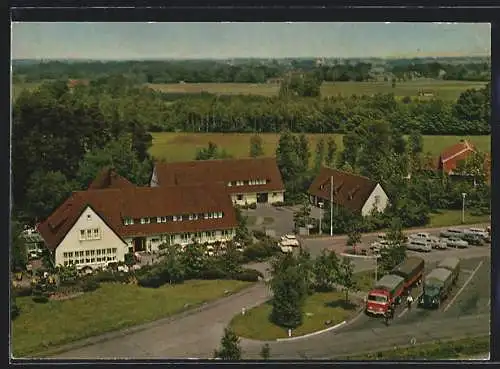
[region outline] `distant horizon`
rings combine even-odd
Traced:
[[[285,22],[171,22],[165,23],[143,22],[106,22],[97,23],[87,22],[64,22],[50,23],[12,22],[12,59],[33,60],[181,60],[273,59],[333,58],[338,59],[397,59],[459,57],[488,57],[491,53],[491,27],[489,23],[401,23]]]
[[[353,60],[357,59],[364,60],[372,59],[381,60],[427,59],[449,59],[472,58],[491,58],[491,54],[471,54],[469,55],[443,56],[436,55],[420,56],[411,57],[413,56],[389,57],[372,56],[358,57],[354,56],[350,57],[335,57],[313,56],[294,56],[272,57],[267,58],[261,57],[231,57],[217,58],[213,57],[188,58],[155,58],[119,59],[105,59],[83,58],[14,58],[13,61],[94,61],[98,62],[117,61],[215,61],[238,60],[280,60],[317,59],[322,59]]]

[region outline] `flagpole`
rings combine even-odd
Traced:
[[[331,204],[330,209],[330,236],[333,236],[333,176],[331,176],[330,183],[330,200]]]

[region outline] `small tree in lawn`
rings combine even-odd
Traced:
[[[220,266],[222,270],[229,274],[238,272],[241,268],[240,263],[242,259],[241,251],[238,251],[235,243],[231,241],[226,244],[225,252],[221,253],[217,257],[217,261]]]
[[[303,314],[303,304],[308,291],[304,276],[302,274],[296,258],[292,254],[287,254],[282,257],[276,259],[271,263],[272,272],[272,278],[269,283],[271,289],[273,293],[271,319],[275,324],[285,328],[295,328],[302,324]]]
[[[355,247],[357,244],[361,242],[361,233],[359,232],[359,228],[357,224],[356,223],[350,226],[349,227],[348,232],[348,236],[347,243],[346,241],[347,246]]]
[[[342,286],[342,288],[345,293],[346,303],[349,301],[349,292],[353,291],[353,292],[357,291],[357,284],[354,278],[354,267],[350,259],[346,257],[344,257],[339,267],[338,279],[338,283]]]
[[[261,356],[263,360],[269,360],[270,356],[270,347],[268,343],[267,343],[263,345],[261,349],[260,356]]]
[[[316,290],[321,291],[326,291],[331,290],[333,285],[338,278],[337,278],[339,270],[339,260],[335,252],[332,251],[328,252],[326,250],[322,250],[321,254],[316,258],[313,265],[314,281],[315,286]]]
[[[219,350],[215,350],[214,355],[215,358],[219,358],[223,360],[242,360],[242,351],[240,345],[239,338],[232,329],[226,327],[224,330],[224,334],[221,340],[220,346]]]
[[[184,269],[182,257],[178,249],[178,245],[168,245],[166,249],[166,253],[163,265],[169,281],[169,284],[182,283],[184,280]]]

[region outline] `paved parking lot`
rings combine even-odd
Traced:
[[[264,218],[273,218],[273,223],[268,225],[250,225],[249,228],[253,230],[256,229],[262,230],[266,229],[273,230],[278,238],[279,237],[284,234],[293,232],[294,227],[293,216],[293,210],[287,207],[274,207],[270,205],[260,205],[259,203],[257,209],[253,209],[243,210],[244,215],[263,219]],[[258,219],[256,223],[259,223]]]

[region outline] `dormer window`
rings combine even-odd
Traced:
[[[208,213],[204,213],[204,219],[208,219]]]
[[[228,187],[230,187],[232,186],[232,182],[228,182],[227,186],[228,184]]]
[[[86,219],[87,217],[87,221],[91,221],[91,215],[89,214],[88,213]]]
[[[124,218],[124,225],[133,225],[134,223],[133,219],[131,218]]]
[[[218,212],[218,217],[221,218],[223,217],[223,213],[222,212]]]
[[[177,220],[177,216],[174,215],[173,217],[173,221],[176,222]]]
[[[189,220],[193,220],[193,214],[189,214]]]
[[[150,224],[150,218],[141,218],[141,224]]]

